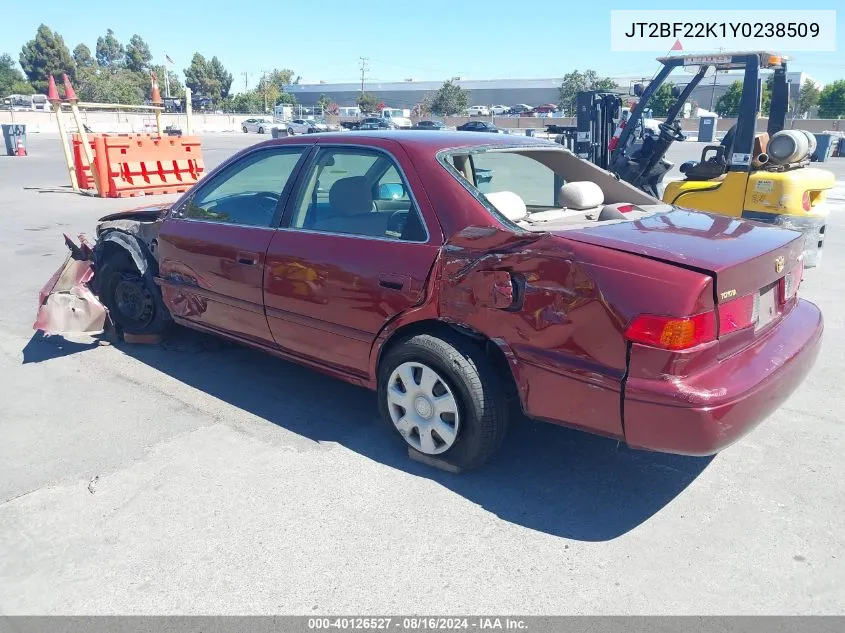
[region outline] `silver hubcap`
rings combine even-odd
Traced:
[[[418,451],[428,454],[440,454],[450,449],[457,438],[459,427],[459,414],[456,400],[447,384],[433,369],[421,363],[415,362],[404,362],[391,373],[387,390],[387,402],[392,421],[407,442]]]

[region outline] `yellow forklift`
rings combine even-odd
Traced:
[[[805,131],[784,129],[789,100],[786,58],[767,52],[742,52],[707,55],[680,55],[660,58],[662,69],[647,85],[638,84],[633,90],[640,98],[623,129],[619,130],[606,167],[620,178],[673,205],[778,225],[805,233],[805,267],[818,266],[821,258],[828,209],[826,203],[827,192],[835,186],[835,177],[831,172],[808,166],[816,145],[815,137]],[[664,157],[673,142],[686,140],[679,119],[688,98],[709,72],[744,70],[742,97],[736,122],[719,144],[705,146],[700,161],[689,161],[679,166],[684,180],[667,182],[661,196],[659,189],[664,176],[674,165]],[[652,98],[676,68],[696,73],[686,86],[673,86],[672,94],[675,99],[656,134],[638,123]],[[772,70],[770,113],[766,132],[757,134],[757,124],[762,102],[763,84],[760,69]]]

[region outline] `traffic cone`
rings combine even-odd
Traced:
[[[162,104],[163,102],[160,93],[157,77],[156,73],[150,71],[151,81],[151,97],[150,101],[154,104]]]
[[[59,97],[54,77],[51,75],[49,75],[48,82],[48,95],[47,95],[49,103],[55,103],[61,101],[60,97]]]
[[[63,73],[62,75],[64,84],[65,92],[65,100],[73,102],[78,101],[78,99],[72,86],[70,82],[69,78],[67,74]]]
[[[23,137],[18,137],[17,139],[16,156],[27,156],[27,152],[23,143]]]

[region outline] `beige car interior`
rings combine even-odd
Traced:
[[[532,208],[515,192],[504,190],[482,193],[486,201],[509,220],[527,230],[542,231],[578,228],[593,225],[597,222],[618,222],[634,220],[666,208],[663,203],[627,183],[618,180],[611,174],[579,158],[570,152],[563,150],[525,149],[509,149],[507,151],[524,155],[540,162],[562,177],[564,183],[557,192],[557,207]],[[453,167],[470,183],[475,183],[470,155],[452,155]]]

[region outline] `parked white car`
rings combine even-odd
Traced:
[[[256,132],[260,134],[269,133],[274,124],[271,119],[263,118],[251,118],[242,122],[242,131],[245,133],[252,132]]]
[[[490,116],[490,109],[486,106],[478,105],[467,107],[467,114],[470,116]]]
[[[312,133],[317,132],[318,129],[314,120],[300,119],[295,119],[285,123],[288,135]]]
[[[493,115],[502,115],[510,113],[510,107],[503,105],[493,105],[490,109]]]

